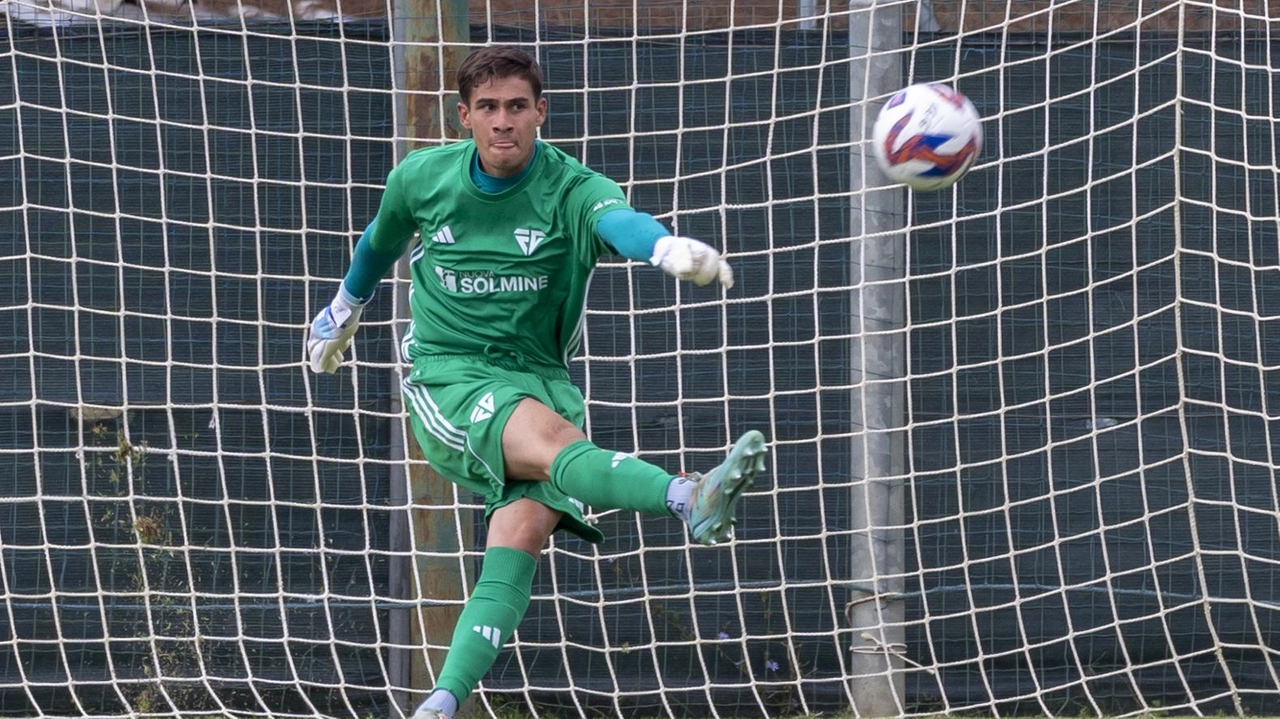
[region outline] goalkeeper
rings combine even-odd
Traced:
[[[763,467],[765,447],[762,434],[750,430],[735,443],[724,462],[705,474],[682,479],[642,460],[595,446],[584,436],[585,398],[569,379],[567,363],[579,347],[588,282],[598,258],[608,252],[651,263],[676,277],[699,284],[733,285],[733,272],[716,250],[703,242],[673,235],[650,216],[630,209],[618,185],[536,138],[547,111],[538,63],[520,49],[492,46],[472,53],[458,68],[459,118],[473,140],[411,152],[388,176],[379,211],[355,247],[352,263],[334,300],[313,320],[305,348],[313,371],[334,373],[376,286],[407,249],[415,231],[421,239],[411,254],[411,322],[402,344],[403,358],[413,366],[402,387],[413,431],[429,463],[440,475],[485,497],[488,538],[481,574],[461,615],[436,686],[416,712],[415,719],[450,718],[489,669],[527,610],[537,558],[553,531],[562,528],[592,543],[604,536],[583,520],[582,505],[677,517],[686,523],[695,542],[712,545],[728,537],[740,495]]]

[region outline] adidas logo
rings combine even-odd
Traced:
[[[492,391],[482,396],[473,409],[470,415],[470,421],[475,424],[488,419],[493,415],[494,407],[494,400]]]
[[[479,634],[491,642],[494,648],[500,648],[501,644],[501,634],[499,629],[495,627],[477,625],[473,627],[473,631]]]
[[[525,229],[515,229],[514,235],[523,252],[526,256],[530,256],[545,239],[545,233],[539,230]]]
[[[432,242],[443,244],[454,244],[455,240],[450,229],[447,225],[430,237]]]
[[[611,467],[616,469],[623,460],[627,459],[629,455],[625,453],[621,452],[616,452],[613,456],[611,462]]]

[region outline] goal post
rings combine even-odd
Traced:
[[[599,546],[558,535],[540,559],[529,614],[476,693],[481,715],[782,717],[802,714],[1122,716],[1280,712],[1280,499],[1276,487],[1277,319],[1280,315],[1276,9],[1266,2],[787,0],[415,0],[3,1],[0,71],[0,715],[46,717],[402,718],[429,685],[479,559],[485,531],[477,499],[427,479],[398,399],[406,274],[385,279],[356,340],[352,361],[333,376],[308,373],[301,347],[307,323],[344,274],[355,239],[376,212],[386,174],[414,141],[451,139],[452,67],[472,46],[514,42],[539,55],[550,109],[541,137],[618,181],[635,207],[726,252],[739,282],[730,292],[680,283],[646,265],[608,256],[593,275],[582,350],[569,369],[586,397],[591,438],[679,473],[714,466],[737,433],[758,428],[769,438],[769,469],[745,499],[733,543],[694,547],[676,522],[613,511],[587,513],[608,538]],[[986,142],[975,168],[953,189],[922,194],[886,185],[873,166],[865,137],[878,107],[901,85],[931,81],[951,83],[980,109]]]
[[[852,562],[848,604],[850,698],[855,715],[871,717],[899,716],[907,710],[902,656],[905,651],[903,580],[905,569],[902,498],[908,447],[905,441],[907,347],[905,294],[906,246],[902,229],[906,222],[906,191],[892,185],[878,168],[871,147],[871,129],[885,98],[902,88],[903,5],[896,2],[849,2],[850,158],[852,277],[850,364],[853,374],[850,529]]]

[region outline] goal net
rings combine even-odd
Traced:
[[[693,547],[676,521],[591,511],[607,540],[597,546],[560,534],[541,558],[529,614],[477,692],[479,712],[579,716],[711,716],[1005,714],[1277,713],[1280,703],[1280,503],[1276,481],[1280,284],[1275,8],[1261,0],[1000,2],[567,0],[170,2],[166,0],[2,0],[0,89],[0,716],[402,717],[431,685],[482,553],[485,531],[478,501],[431,474],[413,445],[398,395],[406,282],[386,279],[342,371],[316,377],[301,362],[305,326],[342,279],[355,238],[375,213],[385,175],[406,148],[454,136],[451,68],[471,47],[506,41],[537,51],[551,109],[542,137],[621,183],[634,206],[729,253],[739,284],[729,293],[677,283],[652,268],[609,257],[594,275],[582,351],[570,370],[586,394],[592,440],[678,472],[710,468],[742,430],[761,429],[771,442],[768,470],[745,500],[733,543]],[[920,195],[884,183],[864,141],[879,104],[906,83],[953,83],[979,107],[987,140],[978,164],[955,189]]]

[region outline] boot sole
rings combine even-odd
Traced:
[[[757,474],[764,470],[764,459],[767,452],[763,435],[759,431],[752,430],[745,433],[738,439],[721,465],[720,492],[726,497],[712,517],[703,521],[702,526],[708,528],[701,532],[692,530],[695,541],[705,545],[714,545],[728,538],[736,521],[736,506],[743,492],[752,485]]]

